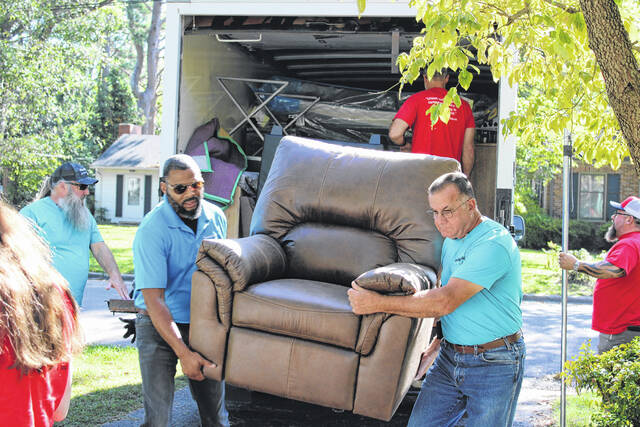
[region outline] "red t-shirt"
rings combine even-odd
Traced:
[[[412,153],[430,154],[462,160],[462,152],[465,132],[467,128],[475,128],[475,123],[471,109],[468,103],[463,99],[459,109],[453,102],[450,107],[451,115],[448,123],[446,124],[439,120],[432,129],[430,117],[424,113],[434,104],[441,103],[448,90],[441,88],[432,88],[417,93],[408,98],[393,119],[401,119],[413,128]]]
[[[592,329],[605,334],[618,334],[624,331],[628,327],[634,325],[640,325],[640,269],[638,265],[640,261],[640,232],[632,232],[620,236],[619,241],[612,246],[605,259],[610,263],[625,270],[626,276],[621,278],[603,279],[598,279],[594,288],[593,305]]]
[[[49,427],[53,425],[53,413],[60,403],[65,392],[69,373],[69,364],[65,362],[51,367],[44,367],[38,371],[34,371],[26,375],[21,375],[20,370],[11,367],[15,361],[15,354],[7,335],[2,342],[0,357],[0,426],[41,427]],[[68,316],[72,316],[70,308]],[[72,306],[69,300],[67,305]]]

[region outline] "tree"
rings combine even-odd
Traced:
[[[94,110],[91,120],[91,128],[96,140],[96,144],[102,153],[114,142],[118,135],[118,124],[123,123],[140,123],[142,119],[138,113],[135,105],[136,101],[129,86],[128,77],[135,65],[135,58],[130,36],[125,6],[116,3],[113,7],[105,8],[96,19],[97,22],[94,31],[96,42],[101,48],[102,53],[99,60],[99,73],[97,81]]]
[[[4,195],[14,204],[20,205],[28,201],[34,194],[43,178],[63,161],[73,160],[88,166],[100,152],[102,142],[94,133],[90,124],[96,109],[97,78],[104,54],[100,40],[102,34],[111,32],[108,1],[84,4],[69,0],[50,1],[23,0],[16,2],[3,1],[0,10],[0,153],[0,165],[3,177],[9,181]]]
[[[418,77],[420,68],[428,65],[428,75],[446,66],[459,73],[459,86],[468,90],[474,73],[480,73],[476,64],[489,64],[494,79],[507,78],[510,84],[518,84],[527,91],[529,102],[509,117],[504,124],[507,132],[518,134],[521,145],[532,146],[544,141],[558,143],[565,128],[572,132],[575,149],[589,162],[609,163],[616,168],[630,154],[640,175],[640,70],[638,66],[640,30],[640,6],[636,0],[619,0],[617,4],[612,0],[413,0],[409,3],[418,9],[417,18],[426,25],[422,36],[415,39],[411,52],[400,54],[398,61],[402,74],[401,83],[411,82]],[[447,122],[450,102],[459,103],[458,87],[450,88],[444,103],[430,110],[433,123],[439,119]],[[364,11],[365,0],[358,0],[359,10]]]
[[[164,24],[163,11],[163,3],[159,1],[154,1],[150,11],[147,3],[128,2],[126,7],[129,29],[136,53],[136,60],[130,83],[132,91],[137,100],[138,108],[144,117],[145,121],[141,131],[146,134],[154,134],[156,126],[156,116],[158,109],[158,101],[162,70],[160,66],[162,47],[161,31]],[[142,71],[146,64],[145,73]]]

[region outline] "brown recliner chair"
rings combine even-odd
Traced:
[[[426,191],[431,182],[443,173],[460,170],[455,160],[432,156],[377,151],[333,145],[296,137],[284,137],[278,148],[271,169],[254,211],[250,237],[224,240],[205,240],[201,247],[192,283],[190,343],[193,348],[219,366],[204,373],[209,377],[240,387],[339,409],[383,420],[390,420],[409,388],[430,335],[433,319],[417,319],[383,314],[357,316],[351,310],[346,292],[354,278],[361,286],[380,291],[409,293],[435,286],[442,240],[429,214]]]

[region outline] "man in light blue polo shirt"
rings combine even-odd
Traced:
[[[109,276],[109,286],[115,289],[123,299],[129,299],[128,292],[112,253],[103,240],[94,218],[84,205],[84,201],[89,192],[89,186],[95,184],[98,180],[89,176],[85,168],[77,163],[67,162],[58,167],[50,177],[46,179],[36,200],[22,209],[20,213],[31,220],[40,234],[50,246],[53,256],[53,265],[69,283],[70,288],[77,303],[81,306],[89,271],[89,250]]]
[[[134,303],[139,312],[136,318],[136,336],[141,372],[145,414],[144,426],[158,427],[171,425],[171,414],[174,392],[174,377],[178,360],[184,374],[188,376],[192,395],[198,405],[202,426],[229,426],[228,416],[224,403],[224,383],[205,378],[201,370],[213,364],[188,347],[190,315],[191,279],[196,269],[195,261],[200,245],[204,238],[226,238],[227,219],[219,208],[203,200],[204,183],[199,167],[191,157],[181,154],[169,157],[164,165],[160,188],[164,195],[163,200],[145,216],[137,231],[133,246],[135,281]]]
[[[520,255],[516,244],[505,228],[494,221],[482,216],[478,209],[471,184],[463,173],[449,173],[435,180],[429,188],[429,201],[436,226],[445,239],[441,254],[442,268],[440,276],[442,287],[419,292],[410,296],[387,296],[363,289],[354,284],[348,292],[353,311],[358,314],[384,312],[414,317],[441,318],[443,340],[435,339],[424,354],[421,367],[425,370],[435,357],[433,364],[427,373],[409,421],[409,427],[455,425],[464,416],[464,426],[510,426],[513,422],[524,371],[525,346],[521,331],[522,317],[520,306],[522,300]]]

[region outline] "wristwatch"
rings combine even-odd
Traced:
[[[579,260],[576,260],[574,264],[572,269],[577,272],[579,271],[579,267],[581,263]]]

